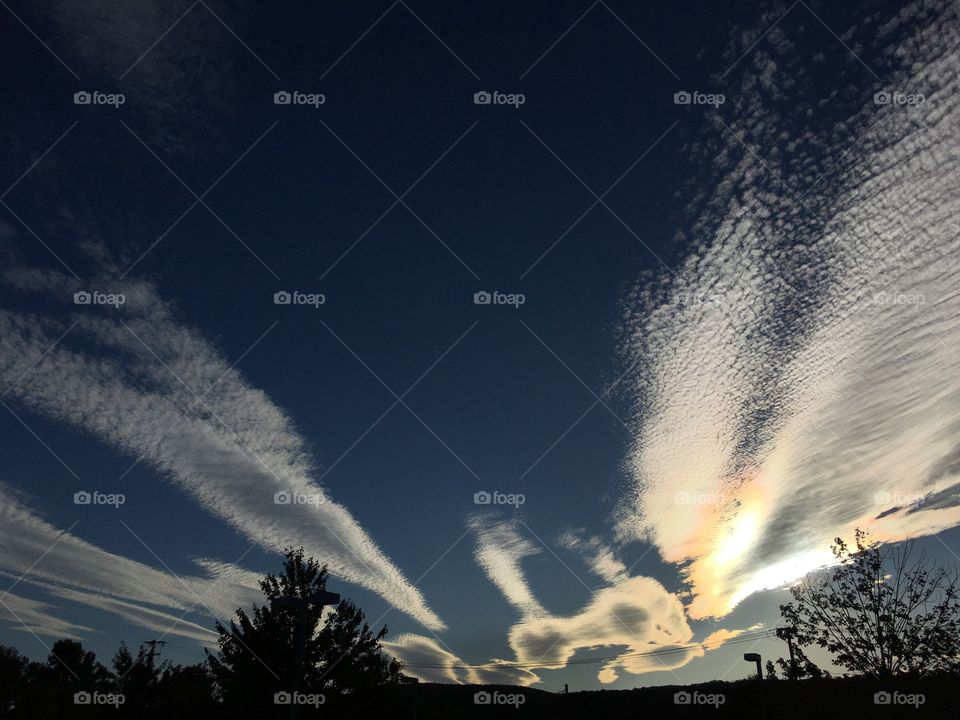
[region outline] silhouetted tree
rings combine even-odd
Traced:
[[[113,659],[114,685],[117,691],[123,694],[125,701],[123,706],[126,713],[135,713],[139,716],[149,713],[158,703],[158,688],[163,664],[157,665],[154,654],[148,652],[142,645],[138,650],[137,658],[133,657],[126,645],[123,641]]]
[[[886,545],[868,541],[866,533],[858,529],[855,535],[856,548],[852,551],[839,537],[831,547],[837,562],[836,568],[810,575],[791,589],[793,601],[780,607],[782,615],[800,646],[817,645],[833,653],[833,663],[855,673],[880,678],[903,674],[920,676],[933,672],[956,669],[960,652],[960,603],[957,574],[928,562],[922,554],[913,558],[914,544]]]
[[[30,663],[26,672],[15,717],[22,718],[52,718],[59,717],[84,718],[97,716],[99,710],[91,706],[75,703],[76,693],[113,693],[112,677],[105,667],[97,661],[94,652],[84,650],[80,642],[63,638],[54,643],[46,663]]]
[[[185,717],[210,717],[217,714],[213,679],[205,662],[188,666],[166,665],[157,685],[158,704],[158,718]]]
[[[19,703],[27,676],[30,661],[14,648],[6,646],[0,646],[0,717],[5,717],[12,713]]]
[[[795,664],[792,668],[788,659],[780,658],[775,662],[768,660],[766,664],[766,675],[768,679],[779,680],[781,676],[785,679],[810,679],[830,678],[830,673],[820,668],[807,657],[802,648],[795,646],[794,651],[794,658]]]
[[[398,683],[400,679],[401,663],[383,653],[380,642],[387,633],[386,625],[375,635],[365,621],[363,611],[346,598],[339,603],[335,612],[331,614],[319,634],[319,644],[323,651],[323,673],[325,677],[324,686],[338,692],[350,692],[371,686]]]
[[[64,639],[54,642],[45,667],[47,673],[55,683],[78,690],[104,689],[108,687],[111,677],[109,671],[97,661],[95,653],[91,651],[85,651],[79,641]]]
[[[375,635],[364,620],[364,613],[347,599],[323,621],[325,607],[321,603],[309,604],[305,610],[303,634],[302,659],[297,675],[298,608],[288,603],[316,596],[326,590],[327,570],[311,558],[305,558],[303,549],[286,551],[283,574],[269,574],[259,583],[268,604],[254,607],[252,615],[239,608],[228,629],[218,622],[219,652],[207,656],[219,697],[229,706],[258,707],[273,705],[274,693],[295,691],[324,694],[348,693],[364,687],[399,682],[400,663],[384,655],[380,642],[387,632],[386,626]]]

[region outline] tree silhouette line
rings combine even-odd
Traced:
[[[73,639],[55,641],[45,662],[32,662],[12,647],[0,646],[0,718],[105,718],[236,717],[334,716],[339,699],[385,697],[374,693],[402,684],[402,664],[384,652],[381,643],[388,629],[371,630],[362,610],[348,599],[331,605],[335,597],[326,592],[327,569],[300,549],[287,548],[281,574],[267,574],[259,583],[266,602],[248,612],[240,607],[228,626],[217,621],[218,649],[199,663],[186,666],[160,661],[149,642],[133,653],[123,642],[107,668]],[[960,590],[957,573],[928,560],[911,542],[893,545],[874,542],[858,528],[853,549],[838,538],[832,546],[835,565],[808,575],[790,588],[792,600],[780,607],[783,623],[776,634],[789,643],[790,657],[766,662],[766,679],[821,682],[832,677],[809,658],[806,651],[816,647],[829,653],[832,666],[844,678],[914,681],[960,675]]]
[[[386,625],[376,633],[369,627],[362,610],[349,600],[343,600],[332,610],[324,602],[328,572],[299,548],[286,550],[282,574],[267,574],[259,583],[267,603],[254,607],[250,615],[241,607],[227,626],[217,622],[218,652],[206,651],[205,662],[184,666],[158,660],[152,647],[140,645],[135,657],[123,642],[107,668],[73,639],[55,641],[46,662],[32,662],[12,647],[0,646],[0,717],[32,719],[109,717],[124,718],[217,717],[293,716],[317,712],[337,697],[401,681],[401,663],[385,654],[380,644],[387,631]]]

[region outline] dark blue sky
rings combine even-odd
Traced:
[[[776,247],[820,247],[802,261],[771,252],[768,273],[782,271],[787,285],[821,289],[837,275],[828,226],[850,222],[834,193],[851,191],[851,171],[873,126],[862,109],[909,64],[890,55],[930,18],[907,4],[882,3],[846,10],[820,4],[610,3],[323,3],[290,11],[209,2],[151,9],[140,3],[102,12],[74,3],[5,8],[1,33],[4,103],[0,223],[3,311],[13,318],[3,377],[16,386],[0,416],[0,483],[38,518],[93,545],[175,576],[205,576],[194,557],[233,563],[258,574],[278,567],[277,547],[236,529],[206,496],[210,469],[176,472],[137,448],[124,428],[88,427],[30,369],[32,340],[42,349],[79,321],[47,359],[55,379],[59,352],[119,366],[128,388],[178,407],[205,390],[181,379],[194,360],[217,376],[235,363],[243,405],[269,408],[237,430],[227,397],[209,422],[239,440],[238,456],[283,476],[285,462],[313,468],[308,478],[344,509],[447,627],[435,634],[400,608],[387,615],[392,637],[411,632],[437,642],[465,663],[521,659],[506,637],[521,607],[478,556],[488,541],[522,562],[524,583],[553,617],[575,617],[603,587],[621,588],[627,576],[655,578],[670,599],[685,587],[669,529],[654,528],[644,542],[622,514],[659,465],[642,453],[658,445],[650,430],[671,398],[646,380],[701,387],[706,408],[718,377],[690,366],[679,377],[653,337],[684,338],[705,349],[714,337],[703,325],[642,323],[677,288],[720,293],[706,268],[738,204],[777,234]],[[788,368],[773,394],[760,382],[741,403],[730,447],[751,455],[742,465],[775,477],[779,449],[800,445],[794,434],[777,439],[799,401]],[[94,631],[78,633],[101,655],[163,632],[30,581],[28,572],[14,594],[54,605],[53,615]],[[750,337],[793,359],[829,320],[786,292]],[[776,591],[755,597],[721,621],[683,620],[675,644],[776,622]],[[759,566],[826,549],[820,541],[872,512],[868,502],[838,508],[817,527],[817,546],[798,547],[799,528]],[[718,677],[744,649],[735,645],[671,673],[622,674],[617,686]],[[335,574],[330,586],[354,598],[376,620],[391,606],[376,582],[346,582]],[[66,299],[76,289],[145,294],[118,309],[75,306]],[[284,413],[297,448],[267,438],[268,461],[251,450],[272,411]],[[483,490],[524,494],[523,507],[478,515],[473,494]],[[76,506],[72,493],[85,488],[125,494],[120,509]],[[596,684],[597,665],[539,673],[546,683]],[[39,657],[44,647],[8,616],[0,639]],[[88,367],[95,412],[109,413],[110,371]],[[576,657],[616,654],[631,645],[606,638],[574,642]],[[122,107],[74,105],[72,95],[82,90],[124,94]],[[727,94],[722,107],[675,104],[679,91]],[[274,104],[274,92],[323,93],[320,107]],[[274,304],[277,291],[324,294],[320,307]],[[523,93],[523,106],[474,104],[474,92]],[[479,290],[523,294],[523,306],[474,304]],[[591,564],[608,546],[629,571],[613,578]],[[756,257],[745,243],[722,267],[731,281]],[[771,519],[792,502],[824,503],[814,490],[762,506]],[[885,480],[855,486],[863,497],[898,495]],[[171,635],[171,652],[197,658],[197,640]],[[211,593],[226,609],[249,597],[219,587]],[[91,316],[137,339],[122,349]],[[916,422],[927,459],[942,442]],[[38,554],[3,568],[13,582]],[[944,427],[955,421],[954,395],[945,392]],[[220,358],[198,357],[181,330]],[[903,7],[911,21],[878,32]],[[187,616],[208,629],[214,620],[201,608]],[[720,369],[727,356],[719,349],[705,359]],[[236,493],[251,493],[257,481],[240,480]],[[884,532],[924,534],[919,525]],[[697,594],[712,592],[694,573]],[[936,381],[915,368],[919,385]]]

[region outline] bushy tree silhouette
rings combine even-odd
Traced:
[[[113,659],[114,685],[118,691],[124,695],[126,705],[137,708],[141,712],[152,708],[156,705],[161,668],[157,666],[154,655],[147,652],[141,645],[137,657],[133,657],[125,643],[121,643],[120,647]]]
[[[94,653],[84,650],[80,642],[63,638],[54,643],[45,663],[30,663],[22,674],[20,687],[16,691],[15,708],[10,717],[25,718],[42,718],[61,717],[82,718],[95,717],[97,713],[94,708],[75,702],[78,693],[108,693],[113,691],[112,678],[108,670],[97,661]]]
[[[960,658],[960,594],[957,574],[930,562],[921,554],[915,557],[913,542],[887,546],[869,540],[866,533],[857,528],[853,550],[838,537],[831,547],[837,562],[836,567],[807,577],[791,589],[793,601],[779,607],[783,617],[800,646],[817,645],[833,654],[833,663],[854,673],[879,678],[903,675],[918,677],[932,673],[957,669]]]
[[[268,603],[254,607],[251,616],[241,608],[228,628],[217,622],[219,653],[207,655],[218,696],[226,706],[250,708],[273,705],[276,693],[293,692],[328,695],[353,692],[364,687],[399,682],[400,664],[383,653],[380,642],[387,632],[386,626],[375,634],[364,620],[364,613],[347,599],[329,614],[322,602],[305,602],[324,595],[328,572],[312,558],[305,558],[303,548],[286,550],[283,572],[278,575],[269,574],[259,583]]]

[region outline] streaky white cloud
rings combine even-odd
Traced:
[[[131,624],[165,636],[177,636],[192,640],[207,647],[215,647],[219,635],[210,627],[206,627],[183,617],[184,613],[178,613],[146,606],[142,604],[122,600],[99,593],[82,592],[65,587],[40,583],[36,583],[58,597],[68,601],[96,608],[111,614]]]
[[[558,539],[559,544],[566,549],[578,553],[588,564],[592,572],[608,583],[613,584],[627,578],[629,573],[625,564],[617,557],[614,548],[597,535],[586,536],[582,530],[565,530]]]
[[[628,309],[627,360],[640,362],[635,377],[638,431],[629,459],[636,485],[622,503],[617,517],[619,541],[649,540],[667,562],[680,563],[694,597],[687,610],[692,618],[723,616],[754,591],[780,586],[830,561],[829,543],[859,526],[885,541],[936,533],[960,523],[960,448],[956,440],[960,426],[960,177],[958,170],[960,99],[956,70],[960,27],[955,6],[936,2],[908,6],[896,21],[876,30],[877,42],[902,69],[890,71],[890,91],[924,95],[922,105],[886,103],[863,91],[862,104],[819,134],[799,123],[793,109],[818,97],[820,115],[843,103],[839,91],[824,99],[822,83],[808,94],[799,58],[758,48],[753,61],[770,72],[745,72],[736,113],[717,115],[720,175],[715,192],[693,225],[699,244],[675,275],[658,288],[636,290]],[[840,88],[856,71],[840,70],[837,77]]]
[[[45,521],[25,505],[21,495],[0,482],[0,545],[5,549],[0,558],[0,574],[23,586],[34,586],[54,597],[92,607],[118,616],[135,625],[208,644],[217,637],[213,630],[214,618],[224,621],[240,606],[248,607],[263,600],[258,585],[259,576],[252,572],[207,559],[200,559],[195,562],[207,571],[206,575],[173,574],[107,551]],[[90,628],[73,627],[49,613],[50,605],[35,602],[31,607],[38,627],[45,627],[44,635],[55,635],[61,628],[70,630],[69,636],[75,638]],[[187,618],[190,613],[210,618],[206,628]],[[18,622],[11,613],[6,619]]]
[[[468,518],[468,524],[477,536],[474,556],[476,561],[509,602],[525,615],[540,615],[546,613],[527,584],[519,563],[524,557],[539,554],[539,548],[528,540],[520,536],[513,524],[506,522],[491,522],[491,516],[478,514]]]
[[[61,618],[58,607],[41,601],[32,600],[12,592],[8,592],[0,597],[0,620],[8,623],[12,629],[31,633],[39,637],[65,638],[79,641],[89,633],[94,632],[92,628],[72,623]]]
[[[203,506],[257,545],[272,551],[303,545],[309,554],[328,564],[331,574],[374,591],[425,626],[435,630],[445,627],[418,591],[389,560],[347,510],[314,481],[314,464],[290,418],[261,391],[250,386],[196,331],[180,325],[149,283],[132,281],[110,284],[102,291],[125,294],[126,304],[116,309],[87,305],[74,306],[68,317],[0,310],[0,386],[11,387],[7,402],[14,398],[27,409],[65,422],[159,469]],[[54,272],[10,270],[4,274],[7,283],[23,291],[47,295],[47,302],[72,304],[74,292],[84,289],[77,281]],[[283,492],[311,498],[309,503],[277,504],[274,495]],[[54,347],[55,341],[75,322],[74,328]]]

